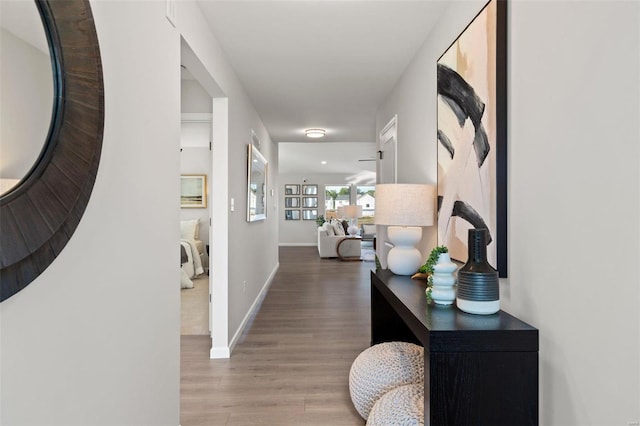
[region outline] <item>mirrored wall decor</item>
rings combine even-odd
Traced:
[[[299,195],[300,193],[300,185],[296,184],[285,184],[285,195]]]
[[[251,138],[252,144],[257,150],[261,149],[261,142],[254,130],[252,128],[251,133]]]
[[[315,210],[303,210],[303,220],[313,220],[317,219],[317,210],[313,209]]]
[[[266,205],[267,200],[266,193],[267,184],[268,164],[264,156],[252,144],[248,144],[248,164],[247,168],[248,172],[247,199],[247,221],[252,222],[266,219],[267,212]]]
[[[318,186],[314,184],[310,185],[302,185],[302,193],[305,195],[317,195],[318,193]]]
[[[3,106],[12,105],[0,109],[0,195],[8,192],[24,178],[28,175],[42,153],[51,121],[54,101],[54,80],[52,74],[52,63],[47,38],[38,9],[34,1],[0,1],[0,93]]]
[[[285,210],[285,220],[300,220],[300,210]]]
[[[89,201],[96,177],[101,153],[104,122],[104,90],[99,46],[89,0],[50,1],[40,0],[36,3],[48,42],[51,78],[53,82],[52,111],[43,126],[48,129],[41,152],[25,176],[21,176],[18,184],[0,196],[0,300],[4,301],[24,288],[43,272],[61,252],[74,233]],[[23,101],[2,98],[2,105]]]
[[[303,207],[306,208],[317,208],[318,206],[318,198],[316,197],[303,197]]]
[[[300,197],[285,197],[285,208],[299,208],[300,206]]]

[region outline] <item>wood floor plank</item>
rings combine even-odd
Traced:
[[[341,262],[336,259],[319,259],[316,247],[280,247],[280,267],[264,300],[228,360],[209,360],[210,339],[206,336],[181,336],[181,426],[212,425],[310,425],[361,426],[365,423],[354,409],[349,396],[348,377],[350,366],[359,353],[370,345],[370,271],[375,265],[371,262]]]

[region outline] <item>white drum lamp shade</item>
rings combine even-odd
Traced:
[[[422,255],[415,245],[422,239],[422,226],[432,226],[434,222],[435,187],[431,185],[419,184],[377,184],[375,192],[376,205],[375,216],[375,225],[388,225],[387,233],[389,240],[394,246],[390,251],[387,258],[387,265],[392,272],[397,275],[413,275],[423,263]]]
[[[362,216],[362,206],[356,205],[348,205],[344,207],[344,216],[350,220],[350,225],[347,230],[347,231],[350,236],[354,236],[357,234],[358,230],[354,223],[354,219],[356,219]]]

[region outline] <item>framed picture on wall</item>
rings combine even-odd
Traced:
[[[507,30],[506,1],[490,0],[437,61],[437,105],[438,217],[438,243],[448,247],[451,257],[464,263],[467,259],[468,230],[484,228],[488,230],[487,255],[489,263],[498,270],[500,277],[507,277],[507,140],[507,68],[506,64],[507,40]]]
[[[207,193],[206,180],[206,175],[181,175],[181,185],[180,204],[181,208],[206,208],[207,204],[206,193]]]
[[[303,195],[317,195],[318,193],[318,186],[314,184],[311,184],[307,185],[302,185],[302,191]]]
[[[247,185],[247,221],[250,222],[265,220],[267,216],[267,190],[268,162],[264,156],[252,144],[248,144],[247,169],[248,174]]]
[[[300,220],[300,210],[285,210],[285,220]]]
[[[285,184],[285,195],[299,195],[300,193],[300,185],[296,184]]]
[[[285,197],[285,208],[299,208],[300,206],[300,197]]]
[[[317,210],[313,209],[315,210],[303,210],[303,220],[313,220],[317,219]]]
[[[306,208],[317,208],[318,206],[318,197],[303,197],[303,207]]]

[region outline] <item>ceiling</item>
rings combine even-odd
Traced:
[[[375,171],[376,167],[375,156],[376,152],[375,143],[369,143],[345,142],[341,143],[309,142],[302,143],[288,142],[280,142],[279,147],[280,153],[279,174],[317,174],[322,173],[341,174],[348,173],[347,182],[355,184],[375,184]]]
[[[274,142],[309,142],[304,135],[305,128],[323,128],[328,131],[321,143],[343,142],[376,143],[374,115],[424,41],[449,2],[444,0],[404,1],[348,0],[336,1],[306,0],[274,1],[223,1],[201,0],[199,4],[201,9],[258,112]],[[317,145],[309,145],[307,157],[301,157],[304,149],[291,144],[280,144],[280,170],[319,172],[330,167],[320,168]],[[349,165],[338,161],[341,155],[351,155],[350,148],[322,150],[327,155],[334,151],[338,154],[327,166],[341,164],[352,169],[341,171],[355,173],[375,166],[375,162],[357,162],[358,158],[373,157],[376,149],[373,144],[366,152],[354,152]]]

